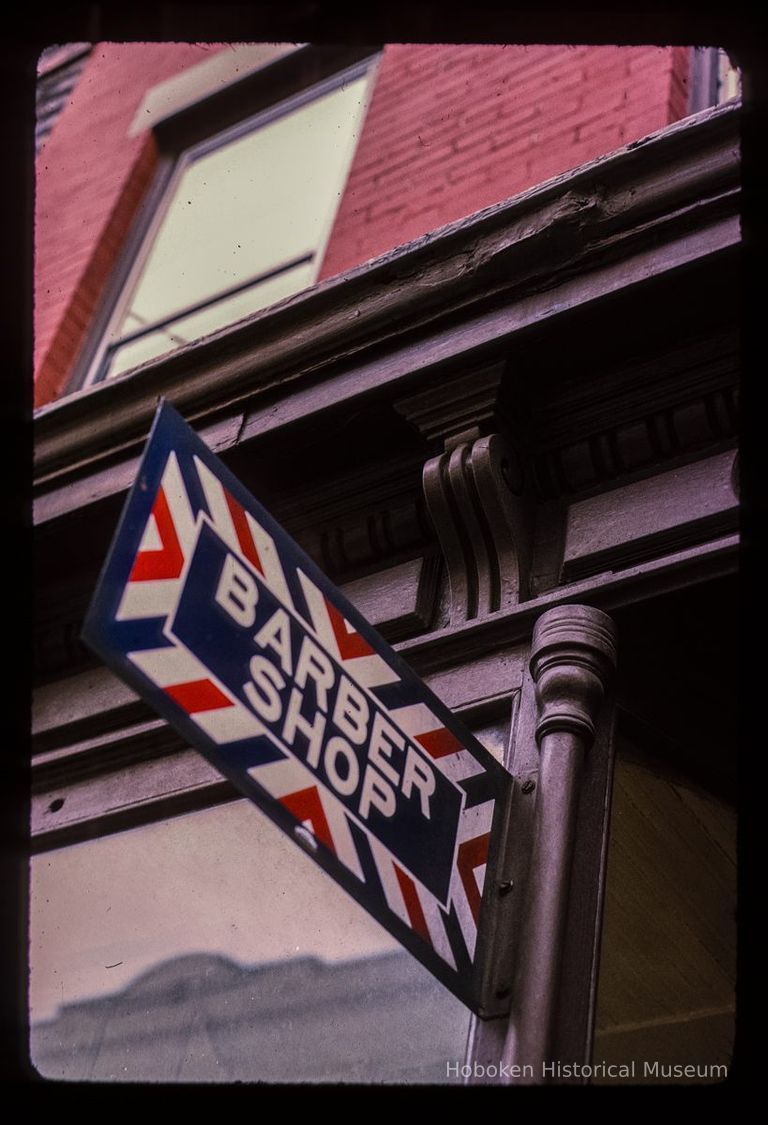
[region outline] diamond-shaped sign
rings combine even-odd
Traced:
[[[195,434],[172,407],[162,403],[83,628],[84,641],[246,796],[256,804],[462,1000],[476,1012],[483,1005],[479,931],[490,896],[485,875],[496,847],[511,785],[510,775],[461,725]]]

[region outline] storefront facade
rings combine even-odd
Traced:
[[[739,220],[738,101],[681,122],[440,229],[115,378],[103,378],[40,408],[36,415],[35,511],[37,680],[33,720],[31,983],[33,1063],[47,1077],[130,1080],[510,1081],[498,1065],[511,1060],[509,1020],[474,1018],[366,918],[79,643],[78,632],[160,397],[165,397],[432,688],[516,777],[513,822],[521,843],[508,854],[509,944],[498,951],[499,990],[510,989],[513,1024],[532,881],[528,844],[541,794],[531,653],[535,623],[556,606],[586,606],[608,613],[616,628],[618,654],[578,793],[575,839],[547,1058],[554,1068],[534,1081],[584,1081],[587,1063],[605,1063],[591,1078],[611,1081],[634,1062],[636,1080],[717,1080],[730,1062],[733,1036],[735,929],[734,620],[738,552],[736,424]],[[708,1074],[666,1071],[687,1066],[714,1067]]]

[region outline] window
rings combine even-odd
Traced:
[[[43,1077],[78,1081],[447,1083],[458,1081],[470,1020],[470,1011],[299,848],[244,798],[210,805],[197,786],[198,807],[168,819],[152,819],[106,836],[93,819],[75,841],[33,855],[30,874],[29,1014],[31,1060]],[[502,759],[508,728],[507,714],[473,731],[495,758]],[[127,808],[142,787],[130,765],[107,783],[120,787],[120,802]],[[81,791],[79,808],[95,810],[94,796]]]
[[[735,66],[728,52],[719,49],[718,54],[718,74],[717,105],[741,94],[741,77],[739,69]]]
[[[737,932],[737,779],[733,745],[738,722],[737,586],[733,575],[617,609],[614,614],[622,646],[618,675],[620,704],[608,855],[594,1058],[615,1066],[637,1064],[633,1079],[636,1084],[675,1080],[675,1069],[696,1063],[687,1080],[713,1082],[724,1076],[734,1053]],[[597,1081],[611,1081],[611,1075],[596,1073]]]
[[[722,48],[696,47],[691,50],[689,113],[696,113],[709,107],[719,105],[741,94],[741,75],[728,52]]]
[[[250,803],[242,799],[33,856],[31,875],[30,1008],[32,1062],[44,1077],[77,1081],[445,1083],[447,1060],[463,1061],[469,1011]]]
[[[87,384],[115,376],[178,347],[198,339],[314,284],[363,121],[372,59],[370,55],[255,111],[232,123],[180,148],[167,160],[160,201],[145,208],[143,237],[124,271],[124,281],[114,300],[82,381]],[[292,65],[308,49],[302,48],[287,58]],[[268,69],[286,66],[285,56]]]

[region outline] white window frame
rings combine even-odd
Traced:
[[[191,163],[205,154],[250,132],[270,124],[350,82],[370,74],[360,121],[365,121],[380,52],[378,48],[360,49],[357,60],[253,113],[247,114],[239,121],[216,129],[194,143],[162,150],[156,175],[143,201],[103,295],[100,306],[93,318],[88,339],[74,367],[68,393],[91,387],[108,379],[108,361],[117,344],[111,337],[123,320],[155,241],[161,229],[179,181]],[[340,191],[336,207],[330,209],[312,261],[311,286],[317,280],[342,196]],[[169,116],[163,117],[157,112],[154,126],[171,124],[180,107],[176,104]],[[264,65],[278,64],[286,56],[282,53]],[[299,47],[288,53],[311,52],[312,47]],[[134,367],[114,377],[126,377]],[[219,80],[215,94],[224,84]],[[214,295],[214,299],[222,299],[224,294]]]

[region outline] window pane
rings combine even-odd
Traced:
[[[733,65],[727,52],[721,49],[718,53],[718,105],[730,99],[741,95],[741,78],[739,70]]]
[[[311,263],[292,269],[187,317],[174,321],[171,325],[116,349],[113,353],[106,377],[112,377],[166,353],[183,344],[195,340],[246,317],[308,287],[312,281],[315,266]],[[133,319],[126,328],[133,333],[140,325]]]
[[[183,171],[131,301],[130,310],[117,337],[135,329],[132,311],[142,323],[152,323],[318,248],[325,236],[342,191],[361,121],[367,79],[362,76],[300,108],[198,157]],[[294,277],[294,284],[304,287],[305,279]]]
[[[32,859],[30,968],[31,1056],[40,1073],[53,1078],[136,1081],[266,1081],[446,1082],[446,1063],[462,1063],[469,1011],[246,800],[237,802],[40,855]]]
[[[680,777],[668,774],[633,748],[630,756],[616,759],[594,1053],[595,1062],[636,1067],[633,1081],[659,1083],[673,1067],[724,1067],[730,1065],[734,1034],[736,927],[736,818],[733,808]]]

